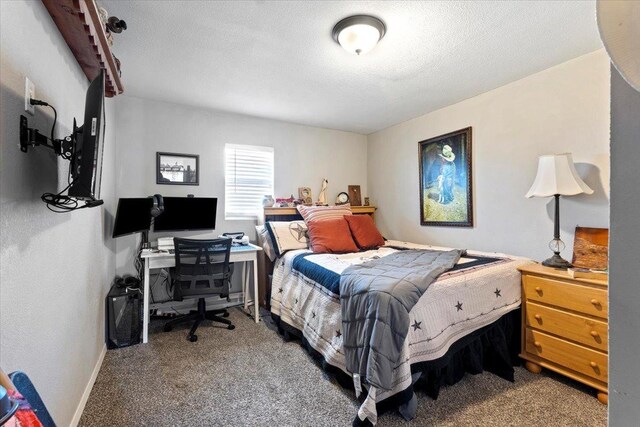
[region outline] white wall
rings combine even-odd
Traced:
[[[598,227],[608,227],[609,169],[609,74],[608,59],[604,51],[596,51],[478,96],[375,133],[368,136],[368,186],[372,203],[378,205],[377,222],[385,235],[397,239],[516,254],[542,260],[552,255],[546,246],[553,236],[553,199],[525,199],[524,195],[533,182],[537,167],[537,157],[542,154],[572,152],[580,175],[595,192],[591,197],[584,195],[561,199],[561,237],[568,246],[562,255],[571,258],[574,229],[576,225]],[[474,228],[420,226],[417,142],[472,125],[474,212]]]
[[[609,377],[610,407],[609,419],[611,427],[637,425],[640,415],[640,370],[638,366],[638,350],[640,345],[640,283],[638,272],[640,261],[640,253],[637,246],[640,241],[640,154],[640,94],[625,82],[615,69],[611,71],[611,222],[610,245],[610,284],[609,289],[610,325],[609,336],[610,344]]]
[[[68,164],[43,148],[31,150],[26,155],[19,150],[18,120],[24,105],[24,80],[26,75],[36,84],[36,97],[54,105],[58,112],[57,138],[69,134],[74,116],[82,122],[87,81],[79,66],[41,2],[26,1],[4,2],[0,3],[1,64],[0,199],[0,365],[4,371],[23,370],[30,376],[58,425],[69,425],[104,346],[104,299],[115,270],[114,242],[109,238],[115,205],[114,149],[115,133],[113,102],[107,99],[107,122],[102,189],[105,206],[66,214],[51,213],[40,199],[42,192],[54,192],[66,185]],[[38,107],[35,116],[28,116],[30,123],[48,135],[52,121],[51,110]]]
[[[224,147],[225,143],[273,146],[275,154],[275,192],[278,197],[298,196],[298,187],[307,186],[312,188],[314,200],[318,197],[323,177],[328,179],[328,199],[331,204],[339,192],[346,191],[349,184],[361,185],[363,196],[367,194],[367,145],[365,136],[353,133],[311,127],[131,97],[123,96],[117,98],[117,148],[116,152],[117,174],[117,197],[143,197],[159,193],[165,196],[184,196],[191,194],[218,198],[217,226],[214,236],[229,231],[243,231],[255,239],[254,221],[224,221]],[[158,151],[196,154],[200,155],[200,186],[156,185],[156,155]],[[131,262],[135,249],[135,236],[117,238],[117,273],[133,272]]]

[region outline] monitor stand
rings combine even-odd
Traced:
[[[149,232],[147,231],[143,231],[141,237],[141,246],[143,250],[148,249],[150,249],[150,247],[148,235]]]

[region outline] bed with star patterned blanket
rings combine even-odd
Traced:
[[[375,424],[377,417],[376,404],[407,391],[418,379],[414,367],[425,362],[439,360],[462,338],[490,325],[520,307],[520,275],[516,267],[532,262],[527,259],[502,254],[467,251],[454,268],[443,274],[431,285],[410,312],[410,326],[401,354],[399,365],[394,369],[392,390],[379,390],[365,384],[367,395],[358,413],[359,418]],[[347,373],[343,343],[341,310],[339,294],[340,274],[349,267],[392,254],[404,249],[450,250],[446,248],[388,240],[386,245],[376,250],[346,254],[314,254],[308,250],[290,251],[276,262],[273,274],[271,305],[272,317],[301,333],[305,342],[329,364]],[[405,396],[398,408],[405,418],[410,419],[415,415],[415,397],[411,391],[411,396]]]

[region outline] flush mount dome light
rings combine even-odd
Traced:
[[[343,19],[334,26],[332,33],[333,39],[343,47],[347,51],[353,54],[360,55],[366,53],[375,47],[379,40],[383,38],[386,28],[383,22],[379,19],[375,17],[367,15],[355,15]]]

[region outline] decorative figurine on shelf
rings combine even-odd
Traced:
[[[265,207],[271,207],[274,205],[275,201],[272,195],[264,195],[264,197],[262,201],[262,206]]]
[[[118,34],[122,33],[122,31],[127,29],[127,25],[125,21],[118,18],[114,16],[110,16],[112,17],[109,17],[106,23],[106,27],[109,32]]]
[[[276,207],[295,207],[294,203],[295,199],[293,195],[292,194],[290,198],[276,198]]]
[[[313,204],[311,188],[307,187],[300,187],[298,188],[299,194],[299,199],[303,201],[301,202],[305,205],[310,206]]]
[[[321,190],[319,194],[318,200],[315,205],[322,206],[328,206],[327,202],[326,193],[328,184],[328,180],[327,179],[323,179]]]
[[[363,205],[366,206],[370,206],[370,201],[369,197],[364,197],[364,201]]]

